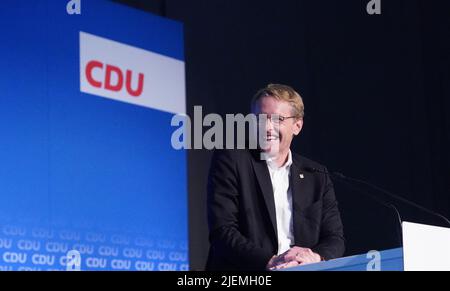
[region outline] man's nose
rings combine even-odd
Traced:
[[[266,123],[266,131],[269,132],[278,132],[279,126],[279,124],[278,120],[271,117],[272,118],[267,118]]]
[[[274,131],[274,125],[270,119],[268,119],[266,123],[265,128],[267,133],[270,133]]]

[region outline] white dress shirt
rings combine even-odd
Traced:
[[[279,167],[276,165],[275,161],[269,159],[266,161],[269,171],[273,189],[276,214],[276,218],[278,242],[278,251],[277,255],[281,254],[290,249],[290,246],[294,244],[293,229],[292,204],[292,194],[289,186],[290,168],[292,164],[292,153],[289,151],[287,162],[283,166]]]

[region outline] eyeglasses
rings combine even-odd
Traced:
[[[258,114],[257,117],[258,121],[261,120],[261,116],[265,116],[266,120],[270,120],[272,123],[283,122],[288,119],[295,118],[297,118],[297,116],[283,116],[279,115],[263,114]]]

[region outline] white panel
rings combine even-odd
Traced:
[[[87,93],[120,101],[173,113],[179,113],[184,114],[186,110],[185,99],[185,67],[184,62],[179,60],[107,39],[83,32],[80,32],[80,88],[81,92]],[[114,66],[120,69],[122,77],[122,87],[116,91],[105,89],[106,65]],[[138,96],[132,96],[126,88],[126,74],[127,70],[131,70],[131,88],[135,90],[138,88],[138,74],[142,73],[144,77],[143,88],[142,93]],[[101,83],[101,87],[96,87],[88,79],[86,75],[86,66],[92,61],[97,61],[101,63],[103,67],[96,67],[90,71],[93,79],[97,82]],[[118,73],[113,72],[109,83],[112,85],[118,85]]]
[[[426,271],[437,270],[445,270],[450,271],[450,229],[446,228],[407,222],[403,222],[402,226],[403,230],[404,271],[417,271],[421,270]]]

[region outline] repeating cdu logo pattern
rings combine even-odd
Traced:
[[[26,228],[21,226],[11,225],[5,225],[0,228],[0,271],[27,270],[32,270],[36,271],[45,270],[81,271],[86,270],[131,270],[135,271],[172,270],[189,270],[187,241],[179,239],[166,239],[152,238],[135,234],[106,233],[87,231],[86,232],[67,229]]]

